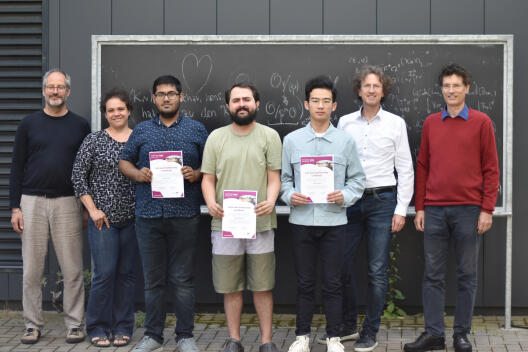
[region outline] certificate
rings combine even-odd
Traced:
[[[256,214],[254,209],[257,202],[257,191],[237,190],[225,190],[223,193],[223,205],[224,215],[222,221],[222,238],[256,239]]]
[[[301,157],[300,175],[301,183],[301,193],[308,197],[308,202],[313,203],[328,203],[327,198],[328,194],[334,191],[334,167],[333,156],[329,155],[324,156],[309,156]]]
[[[182,156],[182,151],[160,151],[158,152],[149,152],[150,168],[152,172],[152,179],[151,186],[152,198],[184,198],[184,179],[181,171],[183,163]]]

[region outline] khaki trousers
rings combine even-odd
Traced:
[[[41,284],[50,234],[64,280],[63,304],[65,317],[65,324],[68,329],[81,327],[84,314],[84,296],[82,250],[82,214],[80,201],[72,196],[67,197],[49,198],[42,196],[36,196],[22,195],[21,203],[24,225],[22,236],[23,278],[23,304],[25,327],[42,329],[44,323],[42,315],[42,289]]]

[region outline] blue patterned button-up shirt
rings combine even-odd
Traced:
[[[180,115],[177,121],[168,127],[161,123],[158,116],[137,125],[133,131],[121,154],[121,159],[131,162],[139,169],[145,167],[150,168],[149,157],[149,152],[162,151],[183,151],[183,165],[196,169],[200,168],[202,159],[203,151],[208,134],[203,124],[184,116]],[[151,197],[151,183],[136,183],[136,216],[148,218],[192,217],[200,213],[201,190],[200,182],[191,183],[184,179],[185,198],[171,198],[163,199]]]

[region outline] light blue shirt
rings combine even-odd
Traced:
[[[362,195],[366,182],[366,178],[359,159],[355,143],[352,137],[343,131],[337,129],[331,124],[323,136],[317,137],[310,124],[304,127],[292,132],[286,136],[283,143],[281,185],[281,199],[291,207],[289,222],[295,224],[309,226],[335,226],[347,224],[346,208],[356,202]],[[340,205],[334,204],[311,204],[296,206],[291,206],[291,197],[294,192],[300,193],[300,156],[324,156],[333,154],[334,162],[334,189],[343,191],[344,203]]]

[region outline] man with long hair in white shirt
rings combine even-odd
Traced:
[[[362,352],[372,351],[377,345],[376,337],[384,307],[388,285],[387,269],[391,244],[391,233],[399,232],[404,227],[407,209],[413,194],[414,171],[408,141],[406,123],[402,118],[383,109],[381,103],[390,93],[393,83],[391,78],[384,74],[383,70],[374,66],[365,66],[358,72],[353,82],[354,92],[362,102],[362,107],[357,111],[339,118],[338,128],[352,135],[356,142],[360,161],[366,175],[366,188],[360,200],[347,209],[346,243],[343,273],[343,323],[341,333],[341,341],[356,339],[355,351]],[[359,335],[357,328],[356,294],[353,269],[356,250],[363,238],[367,245],[368,279],[368,296],[366,308],[366,317]],[[396,179],[394,171],[398,174]]]

